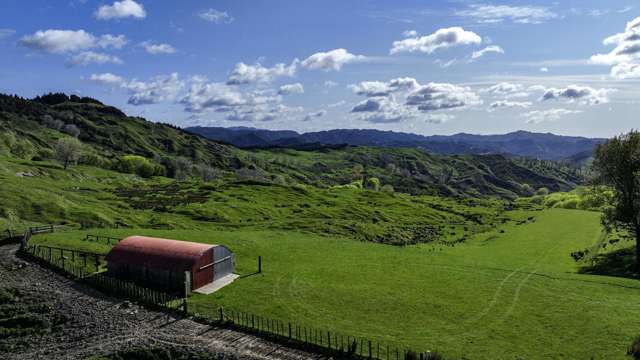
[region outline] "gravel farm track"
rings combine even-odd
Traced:
[[[96,355],[105,355],[132,348],[167,348],[191,351],[206,351],[230,358],[255,359],[320,359],[324,356],[285,347],[251,335],[223,328],[213,327],[161,312],[152,311],[108,296],[35,264],[16,257],[16,245],[0,246],[0,289],[13,289],[37,301],[41,299],[52,305],[54,314],[65,317],[66,321],[60,329],[43,335],[30,336],[26,338],[9,338],[0,341],[21,343],[15,352],[3,353],[0,349],[0,359],[83,359]]]

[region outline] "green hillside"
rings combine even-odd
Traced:
[[[575,169],[551,162],[545,166],[532,169],[525,164],[500,156],[439,156],[415,149],[397,149],[354,147],[327,148],[310,146],[303,150],[275,149],[252,152],[241,150],[194,135],[169,125],[150,122],[138,117],[129,117],[116,108],[105,105],[96,100],[61,94],[52,94],[30,100],[0,94],[0,154],[25,160],[54,160],[56,143],[62,138],[77,137],[85,146],[77,160],[81,164],[125,172],[136,172],[143,176],[160,175],[183,179],[191,177],[211,178],[218,177],[291,185],[304,184],[322,188],[359,183],[376,187],[368,180],[375,177],[380,185],[403,193],[454,196],[462,197],[495,196],[512,199],[520,195],[530,195],[539,188],[544,187],[553,191],[568,190],[583,180]],[[140,171],[145,165],[152,170]],[[145,159],[131,158],[132,154]]]

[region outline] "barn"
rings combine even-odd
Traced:
[[[130,236],[120,241],[106,256],[108,274],[118,278],[133,281],[148,287],[157,288],[169,291],[183,291],[185,287],[185,280],[189,280],[190,290],[195,290],[232,274],[234,270],[235,259],[233,253],[225,246],[140,236]]]

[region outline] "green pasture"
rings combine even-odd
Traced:
[[[598,213],[574,210],[552,209],[535,212],[513,212],[508,215],[515,220],[454,247],[428,244],[400,247],[360,242],[349,239],[289,231],[244,229],[235,231],[141,230],[94,230],[102,235],[119,236],[138,234],[228,245],[237,255],[237,271],[243,278],[213,295],[194,295],[190,300],[191,311],[216,316],[219,306],[354,336],[360,336],[422,350],[439,350],[450,358],[485,359],[608,359],[625,358],[626,347],[640,331],[640,285],[636,280],[614,277],[578,274],[579,266],[570,256],[571,252],[587,248],[602,240]],[[35,238],[37,242],[92,251],[107,252],[110,246],[82,241],[86,230],[51,234]],[[256,275],[258,255],[264,258],[264,272]]]

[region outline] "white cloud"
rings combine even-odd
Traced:
[[[549,72],[549,69],[546,67],[542,67],[538,70],[540,70],[540,72],[545,72],[543,73]]]
[[[186,95],[179,102],[184,105],[185,111],[195,113],[215,112],[225,114],[225,119],[232,121],[254,122],[259,121],[269,121],[285,117],[289,117],[304,110],[298,107],[290,107],[282,104],[282,97],[271,90],[251,91],[241,91],[239,87],[231,86],[224,83],[209,83],[204,77],[191,80],[191,85]]]
[[[96,42],[97,46],[103,48],[107,48],[122,49],[128,42],[127,38],[123,35],[115,35],[107,34],[101,36]]]
[[[597,64],[608,65],[612,65],[611,76],[618,79],[638,78],[640,74],[636,69],[640,62],[640,17],[638,17],[627,23],[625,31],[606,38],[603,42],[604,45],[612,45],[616,47],[610,52],[606,54],[596,54],[591,57],[591,62]]]
[[[146,16],[146,11],[142,5],[132,0],[123,0],[121,1],[116,1],[111,5],[104,5],[98,8],[95,14],[96,19],[105,20],[127,18],[129,17],[139,19],[144,19]]]
[[[107,54],[90,51],[86,51],[73,56],[69,61],[69,65],[77,65],[86,66],[92,63],[101,64],[109,63],[116,64],[123,64],[123,61],[119,57]]]
[[[427,112],[430,111],[459,108],[471,105],[479,105],[483,103],[481,99],[468,87],[464,87],[446,83],[429,83],[412,92],[407,98],[407,105],[417,106],[418,110]]]
[[[7,38],[15,34],[15,30],[14,29],[4,28],[0,28],[0,40],[6,38]]]
[[[518,84],[506,82],[503,82],[481,90],[482,92],[489,93],[502,96],[519,92],[524,90],[524,86],[522,84]]]
[[[258,63],[254,65],[249,65],[242,62],[237,64],[231,73],[227,82],[228,85],[234,85],[247,84],[261,82],[269,82],[279,77],[291,77],[295,75],[299,61],[296,59],[289,65],[282,63],[280,63],[270,68],[264,66]]]
[[[357,94],[368,97],[354,106],[350,112],[358,115],[360,120],[377,123],[391,123],[398,122],[408,119],[418,118],[428,122],[441,123],[454,117],[437,111],[446,110],[468,106],[482,104],[482,100],[469,88],[445,83],[430,83],[426,85],[422,85],[412,78],[397,78],[387,82],[371,81],[366,81],[349,87]]]
[[[98,47],[103,48],[114,48],[119,49],[123,47],[127,41],[125,35],[120,35],[116,36],[108,34],[97,37],[83,30],[66,30],[50,29],[48,30],[40,30],[33,34],[22,37],[20,41],[21,45],[31,49],[43,52],[56,54],[71,53]]]
[[[408,91],[416,89],[420,86],[416,79],[406,77],[408,78],[399,78],[393,79],[388,82],[372,81],[365,81],[354,85],[350,85],[349,88],[358,95],[363,95],[369,97],[382,96],[386,96],[394,92],[401,91]]]
[[[337,82],[329,80],[328,80],[324,82],[324,86],[329,88],[334,87],[340,85]]]
[[[532,104],[531,102],[523,102],[504,100],[499,100],[501,101],[496,101],[491,103],[489,106],[488,111],[495,111],[496,109],[503,108],[528,108],[533,105]]]
[[[440,29],[434,33],[426,36],[409,38],[402,40],[394,41],[390,54],[395,54],[405,52],[420,52],[430,54],[440,49],[444,49],[456,46],[465,45],[477,45],[482,43],[482,38],[473,32],[467,31],[460,27],[452,27]]]
[[[418,32],[415,30],[407,30],[403,32],[402,35],[407,38],[413,37],[417,37],[418,36]]]
[[[307,114],[302,121],[309,121],[325,116],[327,113],[327,111],[325,110],[321,110],[319,111]]]
[[[524,24],[539,24],[548,20],[559,18],[560,16],[545,7],[531,6],[516,6],[502,5],[480,4],[471,4],[467,9],[456,12],[456,15],[463,17],[470,18],[480,23],[499,23],[507,21]]]
[[[334,71],[339,71],[346,64],[365,61],[367,57],[360,55],[355,55],[350,53],[345,49],[339,48],[341,49],[336,49],[326,52],[319,52],[310,56],[301,63],[304,68],[313,70]]]
[[[395,97],[373,97],[365,100],[353,107],[351,112],[359,115],[359,120],[375,123],[395,123],[414,118],[418,116],[418,112],[414,108],[406,106],[396,101]]]
[[[302,84],[300,83],[295,83],[291,84],[286,84],[279,87],[278,94],[281,95],[300,94],[304,93],[304,88]]]
[[[548,121],[556,121],[567,115],[579,114],[583,112],[579,110],[571,110],[559,108],[553,108],[555,109],[543,110],[536,110],[521,114],[521,116],[525,118],[527,123],[532,124],[536,124]]]
[[[328,105],[326,105],[330,108],[334,108],[346,105],[348,103],[344,100],[342,100]]]
[[[115,86],[115,85],[119,86],[127,81],[123,78],[119,76],[115,75],[111,73],[105,73],[101,74],[92,74],[89,80],[105,85]]]
[[[148,53],[153,55],[160,54],[172,54],[176,52],[176,49],[172,46],[168,44],[162,43],[154,43],[149,41],[145,41],[140,44],[145,50]]]
[[[481,50],[473,52],[471,56],[471,60],[476,60],[482,57],[488,53],[495,53],[504,54],[505,52],[500,46],[494,45],[490,45]]]
[[[143,105],[154,104],[165,101],[170,101],[175,100],[180,91],[184,88],[185,84],[179,77],[177,73],[173,73],[168,75],[162,75],[151,78],[148,82],[139,81],[135,79],[130,81],[111,73],[105,73],[101,74],[92,74],[89,80],[108,86],[121,88],[127,91],[130,95],[128,103],[132,105]]]
[[[608,89],[604,88],[600,89],[596,89],[586,86],[570,85],[565,88],[552,88],[546,89],[541,99],[542,101],[553,100],[557,100],[563,98],[568,100],[571,102],[579,102],[584,104],[593,105],[608,103],[609,101],[608,95],[616,89]]]
[[[217,24],[229,24],[233,22],[234,18],[226,12],[217,10],[212,8],[205,10],[201,11],[198,15],[203,20]]]

